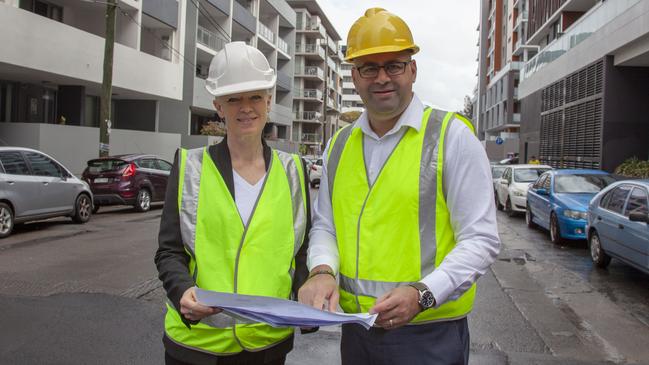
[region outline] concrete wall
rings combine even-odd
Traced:
[[[488,158],[492,161],[496,161],[501,160],[507,157],[507,153],[511,152],[515,153],[519,152],[519,139],[505,139],[503,144],[499,145],[494,141],[483,141]]]
[[[115,100],[115,112],[113,116],[113,128],[156,132],[156,120],[157,102],[152,100]]]
[[[649,104],[649,67],[614,67],[612,55],[605,58],[604,69],[604,117],[602,149],[602,170],[612,171],[626,159],[634,156],[644,160],[649,158]]]
[[[541,124],[542,90],[537,90],[537,91],[527,96],[521,100],[521,123],[519,135],[520,141],[520,146],[519,150],[523,159],[527,160],[532,155],[539,156],[540,130]],[[527,144],[527,156],[525,156],[525,144]]]
[[[80,175],[86,166],[86,160],[98,157],[99,133],[99,128],[45,124],[14,123],[0,123],[0,144],[32,148],[42,151],[52,156],[67,167],[73,174]],[[159,133],[113,129],[110,138],[110,155],[130,153],[150,153],[155,154],[171,162],[176,149],[181,146],[181,139],[179,134]]]
[[[0,12],[0,44],[13,46],[4,47],[0,53],[0,62],[30,70],[79,79],[78,85],[82,83],[100,85],[102,81],[104,42],[103,38],[27,11],[9,6],[3,6]],[[186,63],[181,61],[174,63],[149,55],[132,48],[115,43],[114,56],[113,86],[115,92],[125,89],[145,94],[179,100],[183,89],[182,68]]]

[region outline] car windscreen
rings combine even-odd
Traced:
[[[575,174],[573,175],[558,175],[555,177],[554,188],[556,193],[596,193],[616,180],[610,175],[594,174]]]
[[[494,179],[501,178],[506,168],[504,167],[493,167],[492,170],[492,176]]]
[[[87,162],[88,168],[88,172],[93,173],[100,173],[114,171],[118,171],[122,169],[128,165],[128,162],[120,159],[99,159],[97,160],[92,160]]]
[[[533,182],[537,180],[539,176],[545,172],[549,169],[533,168],[525,168],[523,169],[514,169],[514,182]]]

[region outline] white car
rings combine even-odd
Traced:
[[[319,158],[313,162],[309,168],[309,178],[311,186],[312,187],[314,188],[320,184],[320,180],[322,175],[322,166],[323,162],[322,158]]]
[[[495,199],[498,210],[505,210],[509,216],[513,216],[517,213],[524,213],[526,210],[527,191],[530,184],[537,180],[538,177],[545,172],[552,169],[552,166],[542,165],[524,164],[522,165],[511,165],[506,168],[501,177],[495,184],[495,190],[496,194]]]

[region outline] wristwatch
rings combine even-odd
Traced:
[[[431,308],[435,305],[435,299],[433,294],[425,284],[421,282],[415,282],[408,285],[418,290],[419,296],[419,304],[423,311],[424,310]]]

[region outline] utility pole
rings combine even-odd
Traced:
[[[106,0],[105,46],[104,55],[103,69],[102,92],[100,104],[100,130],[99,157],[107,157],[110,151],[109,138],[111,130],[111,106],[112,84],[113,60],[113,56],[115,29],[115,20],[117,4],[117,0]]]

